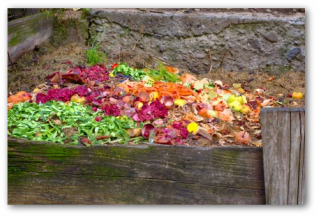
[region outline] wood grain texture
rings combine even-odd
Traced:
[[[51,35],[53,31],[53,21],[52,16],[44,12],[21,18],[8,22],[8,53],[9,57],[8,60],[8,64],[16,62],[20,56],[26,52],[33,50],[35,46],[43,42],[48,40]]]
[[[302,198],[305,191],[304,187],[305,175],[304,169],[305,151],[304,140],[305,135],[304,130],[305,121],[304,114],[304,109],[278,109],[266,108],[261,110],[262,137],[263,147],[263,157],[265,182],[266,204],[277,204],[286,205],[303,204],[304,202]]]
[[[208,148],[156,145],[122,146],[124,145],[86,147],[66,146],[49,143],[42,143],[8,138],[8,204],[15,204],[261,204],[265,203],[262,149],[255,147],[245,147],[237,146]]]
[[[306,190],[305,171],[305,135],[304,137],[305,131],[305,112],[302,110],[300,110],[300,117],[301,127],[301,131],[300,133],[302,134],[301,139],[300,156],[299,163],[300,161],[299,170],[299,179],[298,198],[298,204],[302,205],[305,204]]]

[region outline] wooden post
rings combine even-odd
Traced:
[[[266,200],[266,204],[283,205],[303,205],[305,200],[305,112],[304,108],[265,108],[261,110],[262,137],[263,147],[263,159]]]

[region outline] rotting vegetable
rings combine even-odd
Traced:
[[[204,140],[215,145],[233,144],[244,145],[261,145],[259,115],[261,107],[279,106],[280,102],[273,97],[267,96],[264,88],[258,88],[252,92],[246,89],[239,83],[234,83],[231,87],[219,80],[199,79],[191,74],[180,74],[177,68],[166,66],[161,63],[155,68],[136,69],[129,66],[125,63],[116,63],[111,66],[97,65],[88,68],[82,67],[75,67],[63,74],[58,71],[46,77],[47,83],[38,85],[31,94],[23,91],[8,97],[9,110],[8,115],[8,132],[10,136],[39,141],[47,141],[65,144],[78,144],[89,145],[119,143],[130,144],[137,144],[141,142],[146,142],[170,145],[199,145],[200,141]],[[303,97],[301,93],[295,92],[290,97],[299,99]]]
[[[90,106],[86,106],[73,102],[66,103],[52,100],[43,104],[41,103],[21,103],[12,107],[8,114],[8,132],[10,136],[24,138],[37,141],[49,141],[63,144],[66,142],[69,144],[78,144],[79,138],[88,138],[93,144],[111,143],[115,142],[120,143],[127,143],[129,140],[129,135],[125,129],[136,128],[136,123],[131,118],[122,116],[120,118],[112,116],[104,116],[101,110],[94,112]],[[72,129],[77,132],[72,134],[67,134],[67,129]],[[104,139],[100,139],[100,137],[107,137]]]

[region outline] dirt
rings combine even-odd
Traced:
[[[80,43],[70,43],[64,46],[61,46],[57,48],[53,46],[48,43],[45,43],[38,48],[31,52],[25,54],[20,58],[16,64],[9,66],[8,71],[8,92],[15,93],[22,90],[28,91],[32,91],[35,87],[37,85],[45,82],[45,76],[49,75],[57,71],[66,72],[73,66],[81,65],[85,65],[85,52],[88,48],[84,44]],[[67,64],[71,61],[72,65]]]

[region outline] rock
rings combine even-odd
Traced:
[[[101,26],[96,28],[96,32],[102,32],[103,30],[103,28]]]
[[[254,70],[252,69],[250,69],[249,72],[249,74],[254,74]]]
[[[158,34],[154,34],[154,37],[157,39],[162,39],[163,35]]]
[[[270,59],[266,64],[266,66],[272,66],[272,61]]]
[[[179,39],[180,37],[181,39],[181,35],[178,31],[175,35],[175,37]]]
[[[260,50],[262,50],[262,46],[260,41],[258,40],[260,39],[249,39],[248,42],[253,48]]]
[[[191,58],[197,59],[201,59],[205,58],[206,55],[204,54],[199,53],[195,53],[191,55],[193,57]]]
[[[190,70],[190,66],[200,73],[207,73],[210,69],[210,59],[209,50],[211,55],[214,70],[221,69],[232,71],[248,71],[252,68],[254,73],[263,68],[269,67],[269,70],[278,70],[279,67],[290,64],[286,57],[292,47],[299,47],[304,51],[305,43],[305,15],[287,16],[287,18],[283,15],[277,16],[272,13],[276,10],[270,9],[270,14],[263,15],[255,10],[255,17],[250,13],[246,13],[240,16],[234,13],[223,16],[218,13],[195,13],[190,14],[167,12],[162,14],[156,13],[137,13],[133,10],[124,9],[112,10],[91,9],[99,12],[93,16],[89,16],[89,22],[93,24],[89,28],[89,32],[96,36],[95,28],[103,26],[95,24],[94,20],[106,21],[106,34],[102,40],[103,42],[100,46],[107,50],[109,45],[113,43],[113,46],[108,55],[117,54],[119,47],[127,47],[128,44],[135,44],[140,36],[140,28],[142,25],[142,32],[143,36],[140,41],[145,49],[141,52],[149,53],[166,62],[184,67],[185,70]],[[305,68],[304,59],[305,54],[299,54],[293,58],[292,66],[292,70],[304,72]],[[122,29],[128,29],[129,32],[119,37]],[[290,53],[288,59],[292,59],[292,53]]]
[[[98,19],[96,19],[92,21],[94,22],[94,23],[98,25],[101,25],[103,23]]]
[[[96,10],[89,10],[89,15],[93,16],[97,14],[99,12]]]
[[[295,38],[293,39],[300,40],[302,37],[303,39],[303,33],[301,32],[295,32],[293,36]]]
[[[305,59],[305,51],[301,51],[301,53],[296,56],[297,59],[301,61],[304,61]]]
[[[298,41],[294,41],[294,45],[299,46],[301,43]]]
[[[164,52],[166,49],[164,45],[160,44],[159,47],[160,52]]]
[[[297,47],[294,47],[290,49],[286,56],[286,59],[289,61],[293,60],[297,55],[301,53],[301,49]]]
[[[271,31],[269,32],[267,32],[264,36],[264,38],[271,42],[277,42],[278,41],[278,37],[276,33],[277,32]]]

